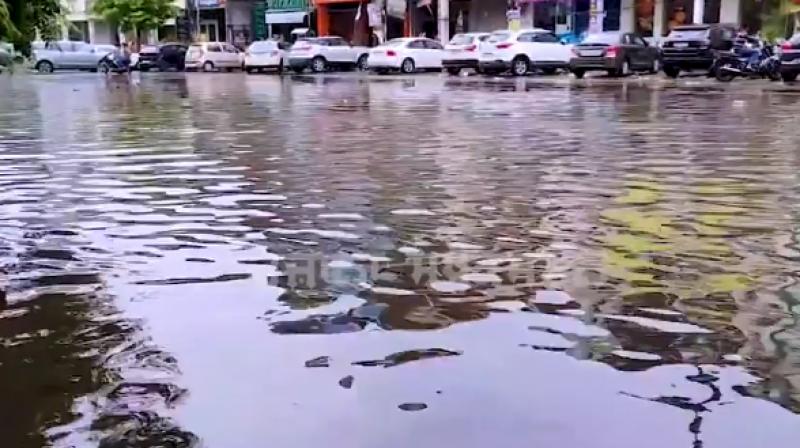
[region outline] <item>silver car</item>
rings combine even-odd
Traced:
[[[41,73],[51,73],[56,70],[65,69],[72,69],[96,71],[100,60],[109,52],[105,49],[98,49],[91,45],[83,42],[62,41],[60,42],[47,42],[42,49],[40,46],[35,46],[33,51],[34,59],[34,66],[37,71]]]

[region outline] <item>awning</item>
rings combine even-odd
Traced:
[[[303,23],[305,18],[308,13],[304,11],[296,11],[292,12],[267,12],[265,15],[266,23],[271,24],[280,24]]]

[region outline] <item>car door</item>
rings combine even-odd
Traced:
[[[534,44],[540,57],[539,61],[544,62],[549,62],[568,63],[571,58],[571,51],[567,45],[562,44],[558,38],[554,34],[550,33],[541,32],[535,34],[533,37]]]
[[[342,38],[337,38],[329,39],[330,54],[331,52],[332,57],[331,61],[338,63],[348,63],[355,62],[355,56],[353,55],[354,49]]]
[[[630,33],[624,33],[621,37],[621,46],[623,49],[623,53],[624,57],[628,60],[632,69],[640,68],[642,65],[642,56],[639,47],[634,43],[633,39],[633,35]]]
[[[517,38],[517,42],[515,46],[519,48],[519,52],[524,53],[530,61],[534,62],[542,60],[538,46],[534,41],[536,33],[532,32],[521,33]]]
[[[643,69],[649,69],[653,67],[653,62],[656,57],[656,53],[642,37],[636,34],[631,34],[631,38],[632,42],[638,50],[639,54],[640,67]]]
[[[57,44],[60,51],[57,55],[59,60],[56,64],[61,68],[70,69],[74,69],[80,66],[75,50],[75,45],[71,42],[64,41]]]
[[[207,43],[207,60],[211,61],[216,67],[226,66],[226,62],[222,50],[221,45],[217,43]]]
[[[229,67],[239,67],[241,64],[240,58],[240,54],[237,48],[232,45],[228,44],[223,44],[226,61]]]
[[[48,60],[53,64],[54,68],[65,68],[63,54],[64,50],[61,48],[61,44],[58,42],[46,42],[44,49],[40,51],[40,59]]]
[[[414,62],[415,68],[422,68],[426,67],[425,52],[425,44],[423,39],[418,39],[408,42],[406,49],[407,57],[410,57]]]
[[[442,65],[442,62],[444,50],[443,46],[438,42],[430,39],[426,39],[424,43],[425,47],[427,68],[441,69]]]
[[[77,42],[74,44],[75,48],[75,57],[80,69],[92,69],[97,67],[97,59],[94,47],[85,43]]]

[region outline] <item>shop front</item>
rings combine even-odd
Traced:
[[[210,42],[222,41],[226,40],[226,0],[197,0],[198,13],[199,23],[197,23],[198,39]]]
[[[363,0],[315,0],[317,33],[321,36],[330,35],[340,36],[354,44],[363,45],[368,45],[373,39],[368,17],[368,2]]]
[[[267,9],[265,15],[265,20],[268,29],[267,34],[273,38],[287,41],[291,40],[290,36],[292,31],[298,28],[311,28],[311,15],[308,0],[267,0]]]

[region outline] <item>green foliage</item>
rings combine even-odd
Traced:
[[[24,52],[28,51],[30,43],[35,37],[37,30],[44,39],[53,38],[59,36],[65,11],[60,0],[0,0],[0,40],[8,40]]]
[[[793,33],[795,21],[795,16],[800,10],[800,5],[796,4],[790,0],[767,0],[766,11],[762,16],[762,23],[761,34],[768,40],[773,41],[777,39],[790,37]]]
[[[122,31],[141,31],[154,29],[162,25],[166,20],[176,17],[178,13],[172,0],[96,0],[93,7],[93,11],[111,23],[116,23]]]

